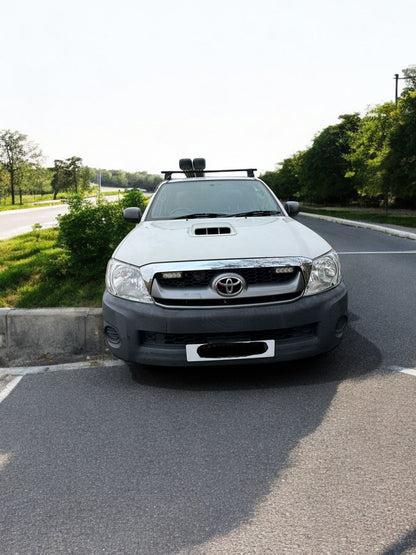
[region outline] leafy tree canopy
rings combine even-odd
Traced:
[[[340,123],[325,128],[314,139],[310,148],[287,159],[277,165],[277,170],[264,174],[265,181],[282,197],[287,192],[306,202],[342,204],[358,200],[367,203],[377,203],[386,206],[393,203],[402,206],[416,207],[416,64],[402,70],[406,84],[396,106],[392,101],[378,106],[372,107],[361,117],[356,113],[339,116]]]
[[[12,200],[12,204],[15,204],[15,198],[17,190],[21,194],[24,187],[25,177],[32,171],[38,167],[42,158],[42,154],[38,146],[29,140],[27,136],[17,131],[5,130],[0,132],[0,163],[3,170],[7,172],[9,179],[9,184]]]
[[[402,70],[406,83],[406,85],[403,91],[404,95],[408,92],[416,91],[416,65],[412,65]]]

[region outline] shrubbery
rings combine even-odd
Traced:
[[[103,276],[107,262],[115,248],[125,236],[134,226],[123,219],[123,209],[129,206],[138,206],[143,212],[147,200],[141,191],[134,189],[125,193],[119,202],[109,202],[104,199],[98,199],[96,203],[85,199],[79,195],[75,195],[68,201],[70,213],[60,216],[58,242],[67,252],[68,256],[66,260],[67,272],[77,274],[87,279]]]

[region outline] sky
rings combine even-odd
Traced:
[[[326,127],[338,123],[338,115],[357,112],[363,114],[371,107],[394,99],[394,75],[410,65],[416,65],[416,0],[205,0],[72,0],[68,3],[57,0],[1,0],[0,41],[0,130],[17,130],[39,145],[44,155],[44,165],[53,165],[53,160],[81,156],[84,164],[96,168],[156,173],[177,168],[179,157],[206,157],[208,168],[255,167],[261,172],[273,170],[279,162],[309,147],[315,135]]]

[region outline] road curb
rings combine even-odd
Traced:
[[[416,229],[415,232],[406,229],[401,229],[397,227],[392,227],[358,221],[350,220],[329,216],[304,212],[300,212],[300,215],[314,218],[350,226],[368,229],[385,233],[390,235],[413,240],[416,240]]]
[[[0,312],[0,366],[12,366],[43,365],[70,362],[84,359],[88,356],[103,356],[109,353],[102,327],[102,312],[100,308],[56,308],[24,309],[2,308]]]

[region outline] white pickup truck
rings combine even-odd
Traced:
[[[115,250],[107,268],[103,308],[104,329],[109,347],[116,357],[139,364],[171,366],[200,366],[284,361],[313,356],[331,350],[340,342],[347,324],[347,292],[337,254],[324,239],[294,219],[300,209],[297,202],[281,203],[263,181],[253,176],[255,170],[205,170],[205,160],[200,158],[180,160],[180,171],[163,172],[165,177],[142,215],[139,208],[131,207],[124,211],[125,219],[137,224]]]

